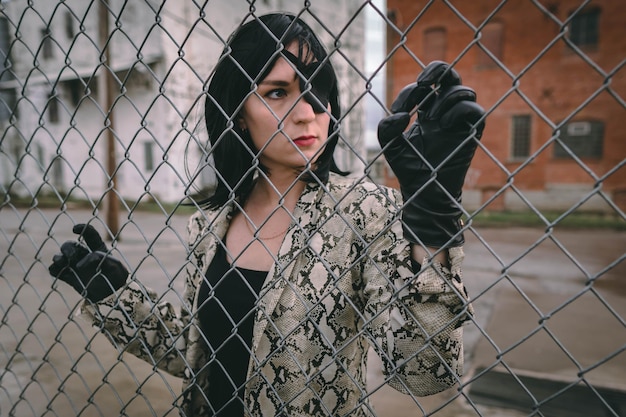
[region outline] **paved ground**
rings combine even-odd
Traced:
[[[481,381],[479,370],[488,366],[510,374],[535,376],[542,380],[574,381],[581,376],[593,386],[626,391],[626,264],[625,258],[626,233],[606,231],[558,231],[548,236],[538,229],[484,229],[477,235],[467,234],[465,277],[476,311],[476,322],[466,327],[467,382],[476,381],[466,386],[461,394],[454,390],[416,401],[385,386],[371,395],[380,417],[435,415],[439,417],[511,417],[531,415],[533,410],[514,411],[502,406],[486,406],[470,395],[472,387]],[[80,298],[63,284],[53,285],[45,269],[60,242],[71,238],[71,223],[89,220],[89,212],[71,212],[71,216],[52,211],[13,212],[4,210],[0,214],[0,377],[0,416],[154,416],[176,416],[170,405],[179,391],[180,380],[154,372],[147,365],[131,356],[118,354],[102,336],[71,315]],[[139,273],[142,283],[166,294],[166,298],[174,302],[181,287],[180,280],[174,280],[184,254],[180,232],[184,230],[185,218],[177,216],[167,221],[162,215],[139,213],[125,224],[119,248],[131,265],[140,265]],[[379,377],[376,358],[372,358],[369,371],[373,387]],[[619,415],[620,411],[599,410],[598,415]],[[487,392],[499,393],[501,387],[488,385]]]

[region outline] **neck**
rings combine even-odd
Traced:
[[[282,206],[292,210],[307,184],[295,177],[285,178],[280,178],[260,176],[257,180],[249,197],[247,203],[262,206]]]

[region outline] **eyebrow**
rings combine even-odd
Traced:
[[[285,87],[289,86],[296,81],[297,81],[298,77],[297,73],[296,72],[292,81],[288,81],[281,79],[274,80],[270,79],[265,79],[258,83],[261,85],[268,85]]]
[[[286,81],[280,80],[264,80],[259,83],[261,85],[286,86],[288,86],[292,83]]]

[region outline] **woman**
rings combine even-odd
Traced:
[[[50,268],[50,274],[71,284],[87,298],[81,310],[117,346],[184,380],[181,414],[186,416],[299,415],[315,416],[372,415],[365,390],[367,350],[371,345],[382,359],[387,383],[400,391],[420,396],[436,393],[457,382],[462,370],[462,325],[471,312],[460,276],[463,240],[459,206],[461,186],[482,129],[482,110],[474,103],[475,97],[447,64],[434,63],[393,103],[391,116],[381,122],[378,133],[386,157],[400,181],[402,196],[390,189],[339,175],[333,159],[340,116],[335,72],[321,43],[302,19],[286,14],[271,14],[250,21],[231,36],[213,75],[207,94],[205,115],[218,181],[217,190],[189,221],[189,261],[186,266],[186,288],[180,311],[134,282],[126,283],[128,273],[121,263],[108,255],[106,247],[92,226],[78,224],[74,229],[87,243],[65,242]],[[404,135],[413,108],[420,102],[419,121]]]

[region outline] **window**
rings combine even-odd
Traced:
[[[41,47],[41,54],[44,59],[49,59],[53,57],[53,45],[52,41],[51,32],[49,28],[43,28],[40,32],[42,40]]]
[[[76,79],[71,79],[64,81],[60,82],[63,89],[69,97],[73,106],[75,107],[79,105],[80,101],[84,96],[84,92],[86,88],[85,83],[80,77]]]
[[[40,171],[43,172],[45,168],[44,167],[45,160],[44,159],[44,150],[43,146],[39,143],[35,144],[35,149],[36,159],[39,166]]]
[[[0,89],[0,123],[9,121],[13,118],[17,118],[18,117],[16,104],[17,100],[17,89]]]
[[[67,100],[67,104],[71,103],[74,107],[78,107],[82,100],[85,100],[88,96],[93,100],[97,100],[97,81],[94,76],[94,79],[81,78],[69,79],[64,81],[60,81],[59,84]]]
[[[590,48],[595,48],[598,44],[598,40],[600,9],[594,8],[594,9],[578,11],[572,18],[569,27],[569,38],[576,46]]]
[[[8,21],[5,17],[0,17],[0,81],[7,81],[15,79],[10,58],[11,40]],[[17,93],[16,89],[10,88],[2,88],[0,91],[0,123],[5,122],[10,120],[12,116],[16,117],[16,110],[15,106],[17,98]]]
[[[564,146],[557,142],[554,149],[554,154],[555,158],[570,158],[570,152],[580,158],[601,158],[603,151],[603,143],[604,123],[599,121],[575,121],[567,124],[562,127],[559,132],[559,137]]]
[[[48,118],[51,123],[58,123],[60,120],[60,115],[58,98],[54,94],[50,94],[48,98],[47,106]]]
[[[511,157],[515,159],[527,158],[530,154],[531,128],[531,115],[515,115],[512,119],[512,134]]]
[[[73,39],[75,36],[75,21],[73,16],[71,12],[69,12],[69,11],[65,13],[65,29],[66,35],[68,39]]]
[[[497,60],[501,61],[503,54],[503,37],[504,27],[501,22],[491,22],[486,24],[481,31],[481,37],[480,41],[481,45],[493,55]],[[493,67],[497,66],[497,62],[489,56],[486,52],[481,49],[479,49],[477,57],[477,65],[480,67]]]
[[[6,18],[0,16],[0,60],[2,63],[2,70],[10,67],[9,59],[9,53],[11,45],[11,41],[9,31],[9,26]],[[2,71],[2,79],[6,78],[5,71]]]
[[[60,156],[56,156],[51,163],[51,183],[57,191],[63,193],[65,189],[64,173],[63,166],[62,158]]]
[[[424,61],[428,63],[436,60],[445,61],[445,57],[447,44],[447,34],[445,28],[433,28],[427,29],[424,33]]]
[[[146,171],[151,173],[154,169],[154,143],[150,141],[145,141],[144,144],[144,166]]]

